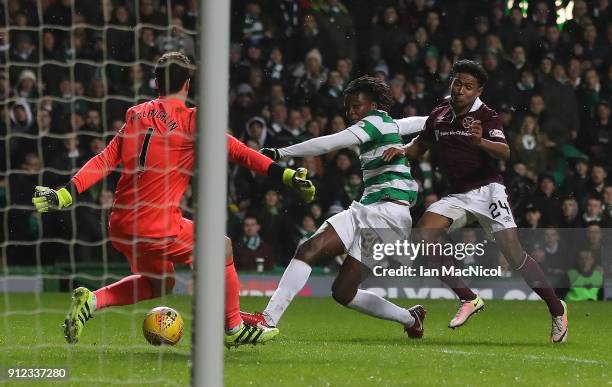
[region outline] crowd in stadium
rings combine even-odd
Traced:
[[[583,250],[593,250],[597,267],[602,229],[612,226],[612,185],[608,179],[611,163],[610,98],[612,94],[612,8],[607,0],[562,1],[558,10],[555,1],[413,0],[378,1],[356,0],[243,0],[232,2],[232,38],[229,61],[230,71],[229,132],[252,148],[281,147],[347,128],[343,105],[343,89],[352,78],[366,73],[387,80],[396,100],[389,114],[395,118],[426,114],[447,95],[452,62],[465,58],[480,61],[490,77],[481,99],[499,112],[512,153],[510,162],[500,162],[519,227],[585,228]],[[76,209],[39,219],[29,207],[33,188],[38,182],[55,187],[66,183],[70,175],[90,157],[98,153],[121,126],[127,107],[156,96],[152,67],[161,53],[176,49],[196,59],[196,0],[89,0],[65,1],[10,0],[0,8],[0,109],[1,158],[0,193],[3,215],[2,239],[28,242],[41,238],[77,239],[83,243],[48,243],[37,252],[33,246],[8,246],[7,261],[32,265],[38,255],[45,264],[70,255],[79,260],[120,259],[103,241],[117,175],[113,174],[95,190],[79,197]],[[228,233],[235,242],[236,267],[248,270],[264,267],[265,271],[288,262],[297,243],[311,235],[323,221],[359,198],[363,187],[355,148],[287,162],[289,166],[306,166],[318,191],[318,202],[305,206],[288,191],[245,169],[231,166],[229,183]],[[415,224],[424,208],[445,193],[446,185],[436,171],[436,157],[428,154],[410,164],[421,188],[413,214]],[[553,261],[559,251],[569,251],[559,243],[534,243],[531,248],[542,252],[541,262]],[[571,267],[583,254],[573,251],[564,269]],[[573,5],[572,18],[558,19],[568,5]],[[191,213],[191,192],[184,200],[185,214]]]

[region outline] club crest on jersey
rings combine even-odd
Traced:
[[[498,129],[493,129],[489,131],[489,133],[490,137],[494,137],[505,138],[505,137],[502,130]]]
[[[470,116],[466,116],[462,121],[462,126],[467,129],[468,128],[470,127],[475,120],[474,117]]]

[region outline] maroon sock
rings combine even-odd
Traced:
[[[470,301],[474,300],[477,296],[465,283],[461,277],[451,276],[439,276],[440,280],[446,284],[459,298],[461,300],[466,301]],[[449,267],[454,265],[453,259],[447,256],[443,256],[432,259],[432,263],[437,266],[441,273],[443,266]]]
[[[440,278],[461,300],[468,301],[474,300],[477,296],[465,283],[460,277],[448,276],[440,276]]]
[[[516,270],[521,274],[528,285],[545,301],[552,316],[561,316],[564,312],[563,306],[556,294],[549,284],[545,276],[538,263],[534,260],[525,252],[526,260],[522,267]]]

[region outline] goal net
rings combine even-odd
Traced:
[[[69,183],[71,177],[85,162],[104,148],[122,126],[127,108],[157,96],[152,68],[162,52],[181,51],[194,61],[196,53],[196,1],[144,0],[10,0],[0,3],[0,264],[0,318],[2,322],[0,367],[73,367],[67,370],[72,382],[185,384],[189,381],[190,329],[176,347],[151,347],[142,336],[142,321],[147,310],[160,305],[170,306],[180,312],[188,327],[191,322],[191,300],[186,295],[191,293],[191,274],[178,271],[173,295],[120,308],[104,309],[88,322],[78,345],[69,345],[64,341],[62,324],[70,303],[70,291],[82,285],[93,290],[124,277],[131,272],[127,260],[110,244],[107,225],[119,172],[114,171],[85,193],[75,197],[74,206],[60,211],[38,214],[31,203],[35,186],[59,187]],[[182,202],[185,217],[193,217],[192,199],[189,188]]]

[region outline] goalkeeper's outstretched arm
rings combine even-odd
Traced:
[[[40,186],[35,187],[35,193],[32,202],[38,212],[44,212],[69,207],[73,202],[71,191],[72,185],[78,194],[82,193],[114,170],[120,162],[120,151],[121,137],[118,133],[105,149],[97,155],[93,157],[75,174],[67,185],[56,190],[48,187]]]
[[[271,177],[296,190],[305,202],[311,202],[314,198],[315,192],[315,188],[311,181],[307,179],[307,170],[299,167],[297,171],[289,168],[284,168],[265,155],[261,154],[250,148],[232,136],[228,134],[227,137],[228,157],[230,161],[238,164],[259,174]]]
[[[72,177],[71,182],[74,186],[79,194],[84,192],[92,186],[115,170],[118,165],[121,161],[120,151],[121,147],[121,135],[117,134],[104,150],[97,155],[93,157]]]

